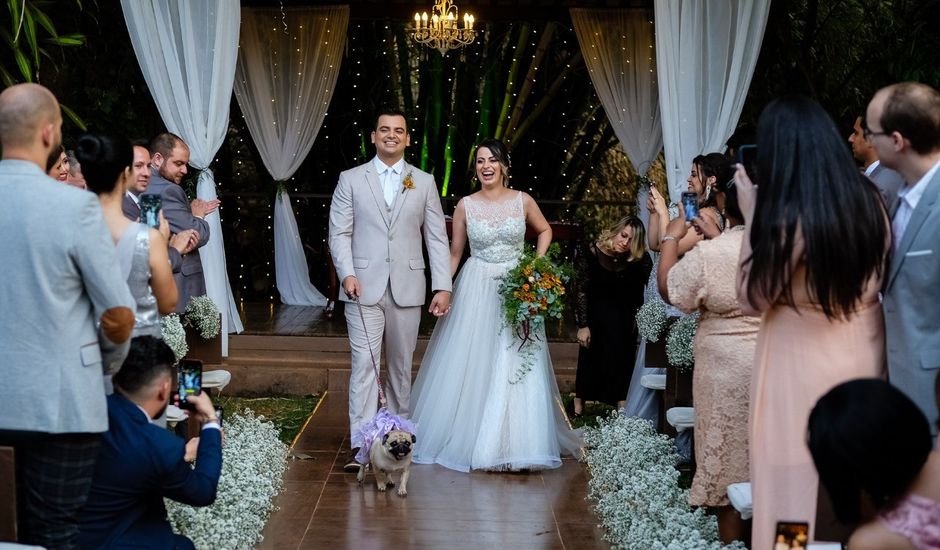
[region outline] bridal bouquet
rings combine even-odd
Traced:
[[[499,287],[499,292],[502,298],[506,325],[513,330],[520,341],[518,349],[523,361],[510,383],[518,383],[532,367],[536,348],[536,330],[544,327],[546,317],[560,319],[564,308],[565,285],[570,279],[570,268],[556,260],[560,254],[560,247],[556,243],[551,245],[546,255],[538,256],[534,248],[527,247],[515,267],[502,277]]]

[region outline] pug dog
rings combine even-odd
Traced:
[[[398,497],[405,497],[407,493],[407,484],[410,466],[412,462],[412,447],[416,440],[415,435],[404,431],[392,430],[380,438],[376,437],[370,449],[370,463],[376,479],[377,490],[384,492],[388,486],[395,486],[390,475],[395,472],[402,472],[397,493]],[[357,480],[361,486],[365,477],[366,465],[360,465]]]

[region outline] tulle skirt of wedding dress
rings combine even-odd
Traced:
[[[490,263],[471,257],[464,265],[456,281],[451,312],[438,321],[419,370],[412,394],[412,419],[417,425],[417,438],[413,459],[417,463],[436,463],[451,469],[465,472],[472,469],[507,470],[555,468],[561,465],[560,454],[580,456],[582,443],[579,431],[572,430],[563,410],[543,330],[537,331],[538,344],[530,371],[518,383],[512,383],[521,362],[517,350],[520,342],[504,324],[501,300],[497,290],[500,278],[514,263]]]

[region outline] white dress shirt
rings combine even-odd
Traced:
[[[402,183],[401,175],[405,164],[403,159],[399,159],[394,165],[388,166],[376,156],[373,160],[373,163],[378,175],[379,180],[383,187],[384,197],[387,207],[391,207],[398,193],[401,189]]]
[[[130,191],[126,191],[126,195],[130,197],[139,208],[139,197]]]
[[[898,207],[892,220],[892,228],[894,236],[893,245],[894,252],[897,252],[898,247],[902,240],[905,229],[909,222],[913,212],[926,189],[928,183],[934,176],[940,166],[940,161],[924,174],[924,175],[914,186],[901,188],[898,192],[898,196],[900,201]]]
[[[874,171],[880,164],[880,160],[877,159],[871,163],[864,171],[864,175],[868,177],[872,176],[871,175]]]

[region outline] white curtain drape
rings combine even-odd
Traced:
[[[662,148],[662,127],[660,121],[659,94],[656,81],[653,23],[647,10],[599,9],[571,9],[572,21],[594,88],[604,108],[608,119],[623,149],[640,175],[644,175]]]
[[[692,160],[698,154],[723,151],[727,139],[734,131],[744,103],[759,53],[771,0],[655,0],[656,54],[666,167],[671,200],[677,202],[682,191],[687,188],[686,180]]]
[[[246,8],[242,12],[240,54],[237,61],[234,90],[248,127],[265,166],[276,182],[287,181],[302,163],[312,146],[325,117],[335,87],[345,42],[349,11],[348,5],[318,8],[295,8],[285,9]],[[307,263],[287,189],[282,187],[275,202],[274,217],[276,285],[284,304],[322,306],[326,304],[326,298],[310,283]]]
[[[659,98],[656,76],[654,39],[654,25],[648,10],[632,9],[571,9],[571,15],[578,41],[595,90],[603,106],[608,119],[622,147],[639,175],[645,175],[663,145]],[[641,218],[645,224],[649,221],[646,206],[646,188],[640,188],[637,199]]]
[[[180,137],[188,144],[191,153],[190,164],[202,171],[197,182],[197,196],[205,201],[217,198],[213,173],[209,168],[228,130],[229,113],[238,47],[240,5],[238,0],[121,0],[122,6],[131,41],[145,79],[167,129]],[[215,302],[222,315],[223,355],[228,355],[228,333],[242,330],[227,274],[222,231],[219,215],[218,211],[205,218],[210,227],[210,240],[200,251],[208,296]]]

